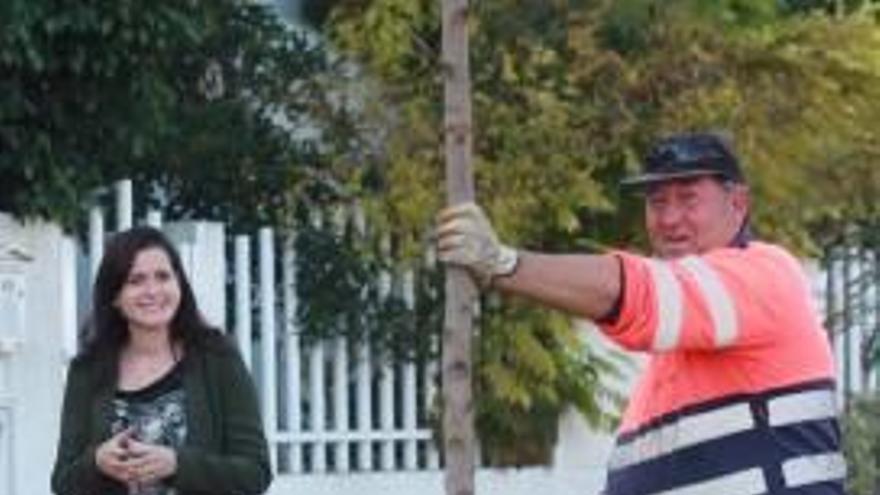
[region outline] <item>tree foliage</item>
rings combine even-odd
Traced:
[[[841,220],[876,219],[879,212],[874,198],[880,190],[876,125],[880,103],[880,68],[875,54],[880,50],[880,33],[871,15],[827,16],[816,6],[741,0],[708,3],[691,0],[569,0],[535,1],[492,0],[472,4],[472,78],[474,83],[475,147],[478,199],[488,210],[503,238],[522,247],[545,250],[594,249],[609,245],[643,248],[639,199],[620,195],[618,179],[638,169],[638,159],[648,143],[661,134],[709,128],[729,133],[742,158],[756,198],[752,217],[761,235],[807,253],[828,241]],[[438,3],[430,0],[337,1],[325,26],[336,46],[360,65],[372,91],[365,108],[378,130],[374,179],[382,193],[371,206],[386,216],[405,253],[420,253],[433,216],[442,203],[442,141]],[[535,432],[560,410],[559,369],[576,368],[581,345],[567,336],[572,330],[541,311],[506,303],[490,310],[480,338],[480,420],[484,435],[511,439],[525,431]],[[576,382],[565,382],[595,400],[578,405],[595,422],[605,421],[596,399],[603,387],[597,382]],[[586,361],[587,369],[599,369],[607,364],[599,360]],[[498,457],[512,462],[509,450]]]
[[[351,135],[345,108],[329,98],[338,75],[319,44],[287,26],[264,5],[234,0],[211,2],[147,2],[88,0],[73,3],[50,0],[13,0],[2,7],[0,47],[0,208],[22,216],[40,216],[59,220],[71,228],[100,188],[121,177],[139,178],[138,204],[148,201],[166,209],[168,216],[198,215],[250,223],[281,218],[296,199],[332,191],[345,164],[340,158]]]
[[[843,431],[846,441],[845,448],[848,470],[847,490],[854,495],[869,495],[876,494],[880,488],[880,430],[880,416],[879,412],[880,400],[876,395],[865,395],[852,401],[843,418]]]

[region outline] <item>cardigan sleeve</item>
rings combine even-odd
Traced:
[[[205,377],[217,398],[216,404],[221,410],[212,413],[219,413],[222,439],[220,452],[209,451],[198,446],[186,445],[177,450],[177,470],[170,482],[182,492],[237,493],[257,494],[265,491],[271,482],[272,476],[267,445],[255,387],[249,373],[237,352],[232,350],[224,353],[221,359],[205,370],[209,374],[216,375]]]
[[[51,480],[52,491],[58,495],[74,495],[99,491],[109,480],[99,472],[95,463],[95,453],[98,446],[90,432],[90,425],[94,423],[89,415],[93,412],[94,387],[90,385],[91,375],[88,365],[80,360],[74,360],[68,371],[61,415],[60,435]]]

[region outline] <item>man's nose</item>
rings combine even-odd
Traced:
[[[662,226],[670,226],[678,224],[681,220],[683,215],[683,209],[674,204],[669,204],[660,210],[657,215],[657,221]]]

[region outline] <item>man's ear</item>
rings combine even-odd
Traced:
[[[731,192],[731,203],[737,213],[744,218],[747,215],[750,208],[750,198],[748,185],[740,184],[735,184]]]

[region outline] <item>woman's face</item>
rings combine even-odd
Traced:
[[[161,247],[151,247],[139,251],[135,257],[132,267],[114,302],[115,306],[127,321],[130,332],[143,331],[168,331],[180,304],[181,292],[179,283],[168,256]]]

